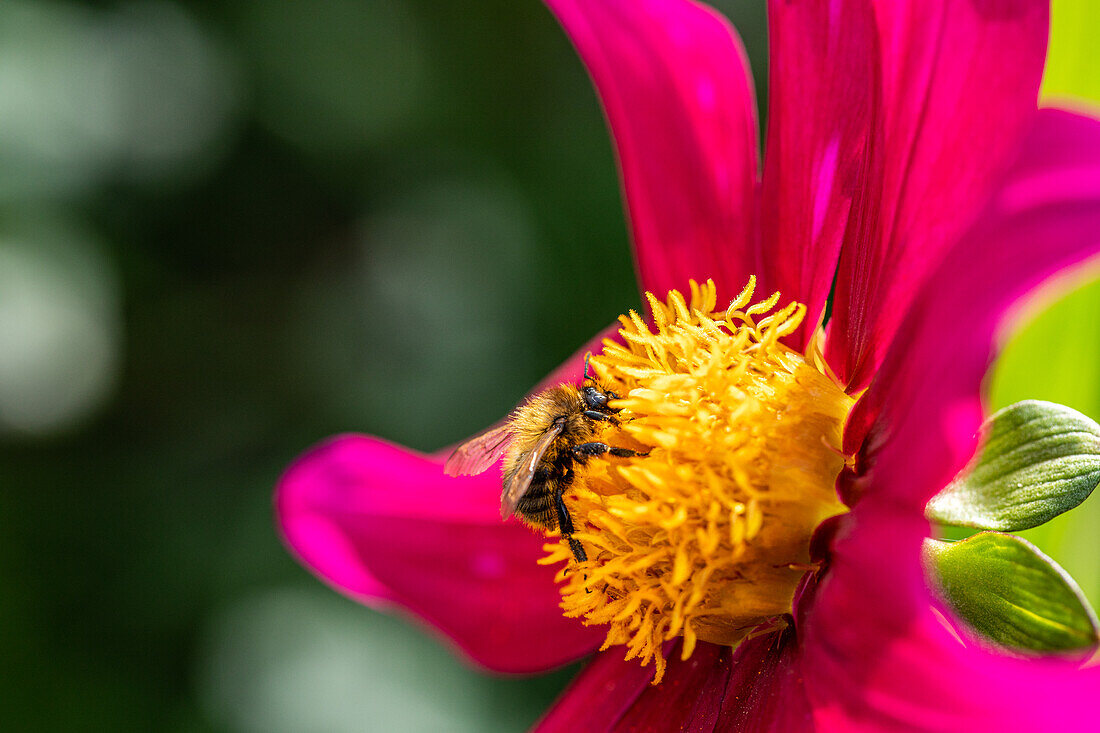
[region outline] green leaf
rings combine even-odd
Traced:
[[[962,542],[952,543],[929,540],[925,541],[925,561],[937,579],[945,600],[955,614],[987,638],[999,644],[1015,649],[1045,652],[1080,650],[1087,656],[1095,649],[1099,640],[1097,618],[1078,586],[1066,572],[1029,542],[1016,536],[984,531]]]
[[[955,480],[929,502],[926,512],[928,519],[941,524],[1007,531],[1017,531],[1037,526],[1078,505],[1087,498],[1100,481],[1100,425],[1071,408],[1048,402],[1029,400],[1014,404],[993,414],[984,425],[982,445],[976,458]]]
[[[1054,0],[1052,16],[1051,37],[1042,86],[1042,96],[1055,102],[1067,96],[1100,101],[1100,57],[1095,52],[1095,30],[1100,22],[1100,6],[1093,0]]]
[[[1100,417],[1100,344],[1094,324],[1100,323],[1100,282],[1093,282],[1065,294],[1040,313],[1010,340],[997,362],[991,378],[991,405],[997,410],[1029,397],[1065,404],[1088,415]],[[1100,609],[1100,554],[1097,550],[1096,539],[1100,534],[1100,491],[1077,508],[1024,533],[1025,538],[1038,545],[1061,565],[1079,582],[1094,606]]]

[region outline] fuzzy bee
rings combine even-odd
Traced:
[[[609,406],[609,401],[618,397],[614,392],[606,391],[589,375],[586,357],[584,382],[581,387],[565,384],[550,388],[535,395],[518,407],[507,421],[476,436],[456,448],[445,464],[445,472],[452,476],[482,473],[504,455],[503,487],[500,512],[505,519],[515,513],[531,525],[550,530],[557,528],[567,541],[577,562],[587,561],[587,555],[581,543],[572,537],[574,524],[562,497],[575,478],[575,465],[605,454],[620,457],[644,456],[649,454],[594,441],[599,423],[619,424],[618,410]]]

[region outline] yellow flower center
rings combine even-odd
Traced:
[[[844,511],[833,486],[843,463],[840,451],[843,424],[853,402],[827,373],[818,351],[810,349],[810,360],[779,342],[802,321],[806,307],[796,302],[774,312],[780,294],[750,306],[755,278],[725,311],[716,312],[715,283],[691,284],[690,302],[673,290],[664,304],[647,293],[656,333],[634,312],[621,317],[623,344],[606,341],[603,354],[590,360],[602,388],[624,396],[610,405],[621,410],[619,424],[604,426],[597,439],[649,453],[648,457],[593,459],[581,467],[566,501],[590,560],[577,566],[566,542],[549,545],[543,563],[568,562],[559,574],[565,615],[608,626],[605,646],[626,644],[626,659],[655,660],[657,682],[666,667],[661,644],[683,635],[682,658],[690,656],[697,640],[736,646],[753,628],[789,613],[796,587],[809,566],[809,539],[820,522]]]

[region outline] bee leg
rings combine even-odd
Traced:
[[[566,539],[578,563],[587,561],[587,555],[583,547],[580,542],[572,537],[574,531],[574,526],[570,515],[564,503],[562,490],[555,490],[554,495],[554,500],[561,536]]]
[[[588,559],[585,550],[579,541],[570,536],[568,540],[571,549],[578,563],[587,562]]]
[[[604,443],[594,442],[584,443],[573,446],[572,450],[574,457],[582,461],[590,457],[603,455],[609,453],[613,456],[622,457],[644,456],[648,455],[648,451],[644,453],[625,448],[614,447]]]
[[[597,410],[585,410],[583,413],[586,418],[598,421],[608,421],[612,420],[611,416]]]

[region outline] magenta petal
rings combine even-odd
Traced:
[[[617,150],[642,287],[661,296],[674,287],[686,291],[688,279],[714,278],[723,293],[735,294],[755,270],[756,258],[753,231],[757,140],[755,106],[746,59],[740,40],[726,21],[708,8],[688,0],[546,0],[575,45],[599,92]]]
[[[404,607],[439,629],[482,666],[505,672],[541,671],[577,658],[597,647],[603,634],[562,616],[552,568],[537,565],[544,539],[514,519],[504,524],[499,516],[500,472],[492,468],[476,477],[445,477],[442,467],[450,448],[428,457],[369,436],[348,435],[327,441],[302,455],[280,479],[275,498],[277,521],[287,544],[306,566],[342,593],[377,608]],[[535,387],[535,391],[564,382],[580,382],[586,352],[599,352],[604,338],[615,338],[616,324],[601,331]]]
[[[1011,659],[958,640],[935,608],[920,563],[920,546],[929,529],[923,514],[924,503],[960,470],[973,452],[982,415],[982,382],[999,338],[1025,297],[1051,275],[1100,256],[1100,121],[1055,110],[1038,112],[1022,153],[982,218],[952,249],[917,296],[867,394],[856,404],[845,433],[845,451],[858,453],[859,462],[848,493],[862,497],[837,533],[830,567],[805,618],[804,672],[817,723],[838,728],[952,730],[970,727],[1049,730],[1095,720],[1095,702],[1100,691],[1100,667],[1080,672],[1071,661]]]
[[[725,691],[721,711],[714,729],[717,732],[772,733],[799,733],[812,729],[810,708],[803,680],[798,639],[792,626],[779,632],[764,635],[744,641],[733,654],[731,675]]]
[[[659,686],[648,685],[653,675],[652,667],[642,668],[635,660],[623,661],[621,647],[599,654],[579,675],[536,728],[538,733],[560,733],[615,731],[636,733],[674,731],[771,731],[799,733],[807,729],[811,716],[797,661],[798,647],[792,627],[782,632],[765,635],[743,642],[736,650],[700,642],[688,660],[680,660],[681,639],[664,646],[669,665]]]
[[[284,475],[275,494],[278,520],[286,541],[306,566],[339,590],[369,605],[402,606],[442,631],[479,664],[502,672],[543,671],[580,657],[597,646],[603,635],[561,615],[553,569],[535,564],[542,555],[543,539],[513,520],[503,524],[499,517],[500,475],[492,471],[475,477],[449,478],[443,474],[441,461],[417,454],[368,436],[340,436],[305,453]]]
[[[964,230],[974,221],[1031,123],[1044,61],[1048,30],[1049,0],[931,0],[917,1],[877,0],[874,4],[881,37],[883,97],[877,115],[880,127],[870,169],[875,176],[864,185],[881,189],[881,200],[862,214],[868,228],[858,244],[843,248],[838,269],[835,301],[826,354],[838,375],[854,391],[867,386],[923,278]]]
[[[669,665],[661,682],[655,686],[647,686],[633,704],[610,730],[624,733],[643,732],[662,733],[666,731],[713,731],[721,707],[731,670],[732,649],[707,643],[699,643],[688,660],[681,660],[682,641],[678,640],[665,650]]]
[[[619,647],[597,654],[571,683],[534,729],[535,733],[575,733],[582,731],[597,733],[613,730],[616,724],[647,687],[654,676],[653,664],[643,668],[636,660],[623,660],[623,648]]]
[[[869,495],[853,511],[848,529],[836,543],[832,564],[805,619],[802,668],[815,722],[821,731],[1085,730],[1094,725],[1096,701],[1100,695],[1100,668],[1080,669],[1076,661],[1012,658],[983,647],[966,630],[955,631],[947,619],[950,613],[935,606],[920,564],[920,544],[928,525],[920,516],[891,503],[885,492]]]
[[[857,472],[867,473],[855,481],[880,485],[896,500],[918,509],[953,477],[972,454],[983,413],[981,385],[1000,335],[1021,306],[1022,299],[1050,276],[1100,254],[1100,121],[1058,110],[1038,111],[1018,159],[980,221],[951,250],[946,258],[924,283],[867,393],[856,403],[845,430],[844,452],[858,458]],[[889,481],[875,478],[875,473],[891,475]]]
[[[879,68],[878,38],[873,9],[865,0],[831,0],[827,2],[769,1],[771,47],[768,128],[763,182],[762,231],[766,256],[760,266],[762,292],[780,291],[788,299],[804,303],[809,308],[802,329],[788,341],[801,350],[820,320],[831,286],[842,241],[858,236],[858,226],[848,218],[862,211],[857,199],[874,194],[867,189],[869,152]]]
[[[636,660],[623,661],[624,648],[616,647],[599,654],[570,685],[536,728],[537,733],[560,733],[627,731],[638,733],[683,730],[713,731],[730,676],[732,649],[701,642],[687,662],[680,659],[682,641],[665,644],[664,652],[668,660],[668,666],[660,685],[650,685],[654,672],[653,664],[643,668]]]

